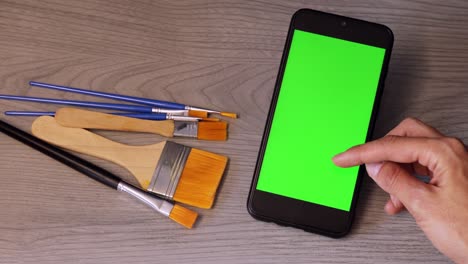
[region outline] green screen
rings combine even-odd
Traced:
[[[335,155],[354,145],[365,142],[385,53],[385,49],[302,31],[294,29],[293,36],[267,145],[256,188],[259,190],[342,210],[349,212],[359,167],[339,168],[333,164],[331,158]]]

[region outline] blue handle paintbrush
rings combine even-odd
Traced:
[[[112,113],[108,113],[110,114],[123,116],[150,120],[167,120],[167,115],[163,113],[136,113],[118,112],[114,112]],[[5,115],[14,116],[55,116],[55,112],[51,111],[5,111],[4,113]]]
[[[234,113],[217,111],[208,109],[190,106],[178,103],[164,101],[144,98],[122,95],[110,93],[100,92],[89,90],[64,86],[50,84],[32,81],[30,83],[31,87],[32,86],[63,91],[94,96],[117,100],[135,103],[163,108],[181,110],[198,111],[217,114],[224,116],[233,118],[237,118],[237,114]]]
[[[122,116],[136,118],[140,119],[153,120],[157,121],[170,119],[180,121],[187,121],[185,117],[180,117],[177,115],[173,115],[169,114],[171,118],[168,118],[168,115],[164,113],[144,113],[122,112],[113,112],[109,114]],[[31,116],[35,117],[42,116],[55,116],[56,112],[50,111],[5,111],[4,114],[10,116]],[[196,119],[204,121],[209,121],[216,122],[220,121],[219,118],[203,118],[189,117],[188,121],[192,121]]]
[[[156,109],[149,106],[132,105],[107,103],[95,102],[82,101],[66,100],[46,98],[31,97],[23,96],[4,95],[0,95],[0,99],[24,101],[55,104],[68,105],[82,107],[86,107],[102,109],[114,110],[131,112],[144,113],[149,114],[147,115],[140,115],[140,117],[134,116],[132,117],[148,119],[154,119],[152,118],[144,118],[143,116],[149,117],[148,115],[153,115],[158,113],[160,109]],[[180,116],[175,114],[167,113],[160,113],[161,115],[155,118],[162,118],[153,120],[164,120],[169,119],[181,121],[196,121],[202,119],[198,117]],[[14,115],[16,114],[11,114],[13,111],[9,115]]]

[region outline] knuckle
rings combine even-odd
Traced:
[[[423,122],[418,119],[414,117],[408,117],[404,119],[401,123],[407,126],[419,125],[423,124],[421,123]]]
[[[398,141],[400,137],[395,135],[387,135],[381,140],[381,144],[384,145],[392,145],[397,141]]]
[[[384,137],[384,140],[388,142],[392,142],[398,140],[396,139],[400,137],[399,136],[393,135],[388,135]]]
[[[445,146],[451,149],[455,152],[458,153],[462,153],[466,152],[466,148],[463,142],[459,139],[455,137],[446,137],[441,140],[444,142]]]
[[[430,138],[426,140],[428,147],[432,149],[435,152],[440,152],[440,151],[448,149],[450,146],[448,142],[447,142],[445,138]]]

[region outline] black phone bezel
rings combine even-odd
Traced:
[[[348,212],[316,204],[298,200],[262,191],[256,189],[259,174],[279,94],[293,33],[296,29],[360,43],[385,48],[386,50],[367,134],[366,141],[371,139],[383,89],[393,44],[393,33],[389,28],[383,25],[347,17],[309,9],[300,9],[293,16],[290,24],[272,99],[256,165],[247,203],[248,212],[255,218],[261,220],[298,228],[308,231],[336,238],[346,235],[349,231],[354,218],[354,214],[363,174],[365,171],[362,165],[359,170],[350,211]]]

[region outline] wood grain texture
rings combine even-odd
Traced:
[[[290,18],[296,9],[307,7],[387,24],[395,32],[395,44],[375,136],[382,135],[406,116],[415,116],[433,125],[449,135],[468,141],[468,78],[468,2],[460,0],[436,1],[432,0],[334,1],[266,1],[190,0],[174,1],[127,0],[115,1],[94,0],[68,1],[0,0],[0,93],[85,100],[86,96],[32,88],[26,84],[31,80],[40,81],[179,102],[240,113],[240,119],[231,121],[229,140],[225,142],[212,142],[177,139],[180,143],[229,156],[230,162],[213,210],[197,210],[202,216],[193,230],[187,230],[153,212],[137,201],[91,180],[5,136],[0,134],[0,263],[295,263],[445,263],[449,260],[435,250],[407,213],[389,218],[382,210],[387,196],[369,180],[365,179],[353,232],[346,238],[337,240],[257,221],[251,218],[246,211],[246,201]],[[159,142],[163,137],[139,133],[98,132],[121,143],[141,145]],[[54,106],[1,101],[0,110],[56,110]],[[136,182],[130,174],[120,167],[94,158],[86,158],[120,175],[130,182]],[[1,118],[28,131],[33,118]]]

